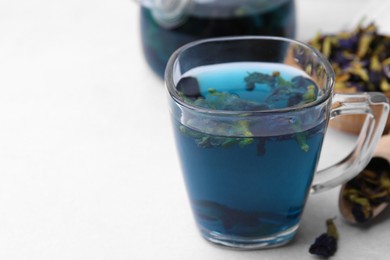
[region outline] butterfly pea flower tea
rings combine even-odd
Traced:
[[[340,94],[332,104],[333,71],[325,59],[316,51],[305,44],[283,38],[261,37],[234,37],[212,39],[191,43],[181,48],[172,56],[168,65],[165,78],[168,91],[175,139],[194,218],[202,235],[206,240],[219,244],[236,248],[258,248],[283,245],[290,241],[297,231],[308,194],[329,189],[354,176],[355,170],[364,167],[372,153],[371,146],[375,145],[383,129],[388,110],[386,99],[379,94],[373,98],[366,94],[345,97]],[[366,126],[376,129],[361,140],[370,149],[356,150],[360,159],[348,158],[346,166],[342,163],[322,171],[329,172],[344,168],[339,177],[320,183],[312,184],[329,119],[337,114],[350,112],[339,103],[347,104],[357,98],[366,100],[357,105],[360,113],[370,113],[368,107],[376,106],[383,110],[382,117],[368,121]]]

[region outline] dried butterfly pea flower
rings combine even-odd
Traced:
[[[327,57],[332,65],[336,75],[336,80],[335,89],[345,92],[370,91],[379,91],[386,92],[390,91],[390,37],[378,34],[377,27],[373,22],[365,27],[360,24],[351,32],[342,32],[338,34],[330,35],[325,35],[317,34],[309,43]]]
[[[332,219],[328,219],[326,222],[327,230],[327,232],[322,234],[318,237],[316,239],[314,243],[310,246],[309,251],[312,254],[317,255],[323,257],[330,257],[334,255],[336,253],[337,249],[337,241],[339,237],[339,235],[336,227]]]
[[[390,175],[388,162],[381,158],[374,158],[364,170],[356,177],[346,184],[342,196],[351,204],[352,210],[352,214],[358,223],[366,222],[372,218],[374,208],[382,203],[390,201]]]

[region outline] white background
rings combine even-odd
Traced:
[[[307,251],[314,238],[325,231],[325,220],[333,216],[340,232],[339,249],[334,259],[389,259],[390,212],[388,211],[372,225],[358,227],[349,225],[341,218],[337,206],[338,188],[309,198],[297,237],[289,245],[280,248],[256,251],[235,251],[211,245],[200,237],[194,225],[181,176],[172,136],[163,82],[151,72],[144,61],[140,44],[139,6],[127,0],[0,0],[0,260],[123,259],[225,259],[314,259]],[[383,32],[390,29],[385,16],[390,10],[389,1],[345,0],[297,0],[298,24],[297,39],[306,40],[314,36],[318,31],[333,32],[352,27],[365,15],[377,19]],[[325,142],[321,166],[337,161],[352,147],[354,137],[331,131]]]

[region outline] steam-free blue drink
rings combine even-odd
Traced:
[[[163,77],[165,67],[169,58],[174,51],[185,44],[196,40],[214,37],[252,35],[261,35],[280,36],[292,38],[295,36],[295,5],[293,0],[283,0],[273,1],[253,0],[249,1],[235,0],[219,0],[217,1],[191,1],[191,6],[186,15],[176,25],[167,27],[154,15],[153,9],[142,7],[140,16],[141,24],[141,36],[143,49],[146,60],[150,67],[161,77]]]
[[[175,135],[185,180],[195,219],[205,237],[229,236],[246,238],[260,239],[296,229],[300,219],[318,161],[326,127],[326,118],[307,113],[301,118],[286,118],[290,122],[279,122],[281,119],[255,123],[242,120],[231,122],[217,122],[206,118],[199,119],[196,115],[178,120],[174,119]],[[271,114],[277,109],[301,107],[316,101],[321,94],[315,83],[301,71],[284,65],[261,63],[237,63],[218,64],[201,67],[188,71],[177,84],[177,88],[180,92],[184,102],[204,109],[253,112],[264,111]]]

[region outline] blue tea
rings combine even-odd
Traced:
[[[180,122],[174,119],[175,134],[185,180],[194,215],[203,235],[209,238],[216,237],[232,237],[246,239],[261,239],[285,232],[287,233],[297,228],[318,161],[326,127],[326,119],[307,112],[302,118],[287,118],[288,122],[281,122],[285,129],[281,129],[279,119],[267,122],[251,123],[244,119],[233,122],[216,122],[202,118],[194,117],[181,118]],[[221,65],[211,65],[197,68],[186,72],[177,84],[177,88],[184,102],[204,109],[233,111],[267,111],[271,113],[277,109],[292,108],[315,102],[321,94],[315,83],[302,72],[285,65],[258,63],[229,63]]]
[[[166,26],[164,22],[160,21],[151,9],[143,7],[140,14],[141,24],[141,32],[143,49],[145,57],[149,65],[159,76],[163,77],[164,72],[168,59],[175,50],[185,44],[195,40],[214,37],[248,35],[264,35],[281,36],[293,38],[295,34],[295,8],[293,0],[272,0],[268,1],[258,0],[243,1],[241,0],[229,0],[203,1],[193,0],[187,14],[175,25]]]

